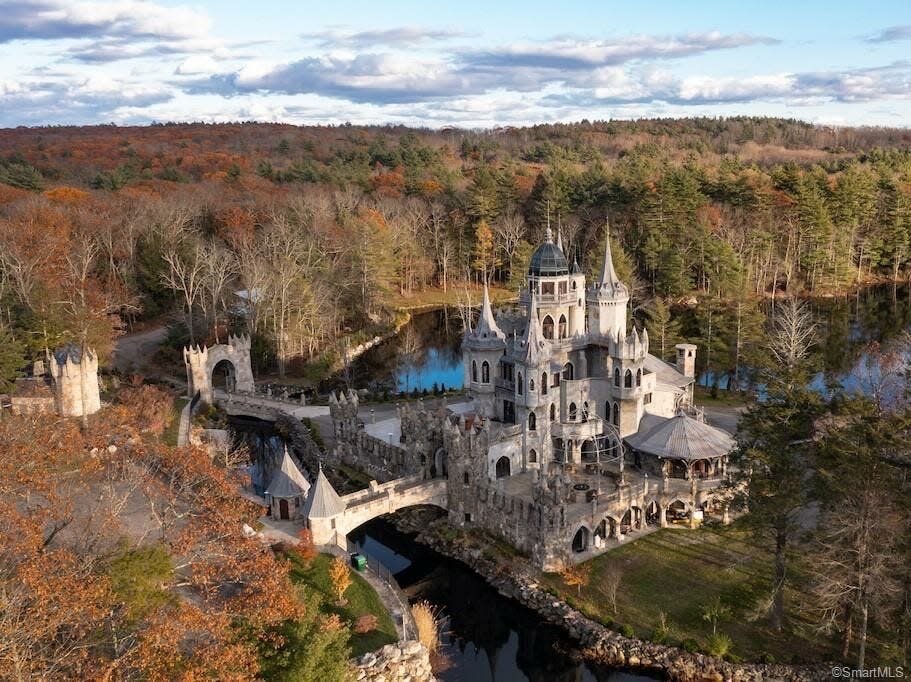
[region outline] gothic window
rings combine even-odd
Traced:
[[[553,387],[559,387],[560,383],[560,375],[558,372],[553,374],[552,388]]]
[[[646,395],[645,393],[643,400],[643,404],[650,404],[652,401],[652,393],[647,393]]]
[[[582,408],[582,414],[581,412],[582,419],[583,421],[587,421],[589,414],[589,406],[588,401],[584,401]]]
[[[468,484],[469,486],[469,475],[467,471],[463,473],[463,484],[467,486]]]
[[[524,391],[523,375],[520,371],[517,376],[517,391],[519,395],[523,395]]]
[[[565,315],[561,315],[559,319],[559,338],[562,339],[566,338],[567,334],[567,323]]]
[[[495,474],[497,479],[508,477],[511,475],[511,464],[509,458],[505,456],[498,459],[495,465]]]
[[[563,380],[572,380],[574,377],[574,369],[572,363],[566,363],[563,368]]]
[[[633,376],[631,370],[627,369],[625,373],[624,380],[624,388],[631,388],[632,386]]]
[[[576,281],[573,281],[571,285],[572,289],[576,291],[577,285]]]
[[[615,402],[613,405],[613,420],[612,418],[613,425],[619,427],[620,421],[620,408],[619,404]]]
[[[542,372],[541,383],[541,387],[542,395],[547,395],[547,374],[545,371],[543,374]]]
[[[529,462],[532,463],[537,463],[537,454],[535,450],[531,449],[529,452]]]
[[[490,369],[489,364],[486,360],[482,363],[481,374],[482,383],[486,384],[490,382]]]
[[[604,417],[607,422],[611,422],[611,405],[610,401],[606,401],[604,409]]]
[[[556,412],[555,405],[553,402],[550,406],[550,419],[551,421],[555,421],[556,417]]]
[[[472,363],[472,382],[477,383],[478,381],[478,371],[477,362],[473,360]]]
[[[530,412],[528,416],[528,427],[529,431],[536,431],[536,416],[534,412]]]
[[[575,403],[570,403],[569,408],[569,421],[576,421],[577,412],[577,408]]]
[[[546,315],[543,320],[542,323],[543,334],[545,339],[554,339],[554,323],[552,318],[550,315]],[[529,324],[533,323],[529,320]]]
[[[615,368],[614,371],[614,385],[617,387],[621,386],[620,385],[620,372],[619,368]]]
[[[532,377],[529,381],[529,391],[534,391],[535,389],[535,385],[534,380]]]
[[[642,376],[642,370],[638,368],[636,375],[636,385],[637,387],[641,386]]]

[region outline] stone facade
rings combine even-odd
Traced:
[[[48,355],[48,367],[50,372],[55,400],[55,409],[60,416],[84,416],[93,414],[101,409],[98,375],[98,357],[92,349],[81,350],[75,347],[69,346]]]
[[[419,641],[408,640],[385,646],[377,652],[365,654],[353,663],[354,679],[358,682],[436,682],[431,669],[429,652]]]
[[[188,396],[192,398],[198,391],[203,402],[212,404],[214,395],[213,374],[220,364],[224,362],[226,387],[228,392],[253,392],[255,388],[250,355],[251,341],[248,335],[229,336],[227,344],[221,344],[209,347],[199,346],[186,347],[183,352],[187,373]]]

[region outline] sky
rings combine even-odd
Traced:
[[[372,1],[320,0],[238,2],[227,0],[186,3],[157,0],[0,0],[0,127],[108,123],[127,125],[169,121],[276,121],[300,124],[396,124],[479,128],[540,123],[654,117],[756,115],[785,116],[828,125],[911,126],[911,0],[671,1],[610,2],[475,0]]]

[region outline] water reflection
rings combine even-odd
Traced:
[[[371,557],[390,569],[411,600],[426,600],[438,608],[446,618],[443,652],[450,667],[438,674],[443,681],[499,682],[630,682],[655,679],[590,665],[579,660],[573,644],[560,629],[541,623],[537,615],[518,604],[503,598],[484,581],[459,562],[450,560],[414,542],[380,518],[366,524],[349,535],[349,539]]]

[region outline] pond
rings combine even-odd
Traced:
[[[819,343],[814,359],[817,369],[810,386],[824,392],[835,390],[869,392],[870,377],[876,377],[879,370],[878,364],[870,363],[866,353],[871,343],[876,342],[885,347],[901,342],[903,332],[911,327],[911,285],[894,286],[888,285],[861,289],[846,298],[812,299],[809,303],[819,325]],[[415,314],[396,337],[378,345],[354,361],[349,368],[346,377],[333,377],[336,386],[345,380],[353,387],[393,393],[443,389],[459,389],[464,385],[460,346],[462,337],[461,318],[453,308]],[[700,384],[710,386],[716,378],[704,372],[700,377]],[[728,376],[718,375],[718,385],[722,390],[728,387]],[[692,327],[691,313],[683,312],[682,317],[685,326]]]

